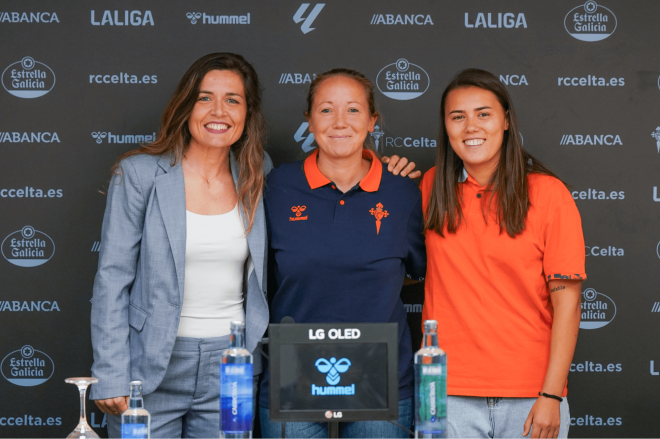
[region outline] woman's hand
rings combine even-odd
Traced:
[[[532,428],[532,433],[531,438],[557,438],[560,427],[560,401],[544,397],[539,397],[534,404],[525,422],[524,427],[523,437],[528,435]]]
[[[412,172],[416,166],[414,162],[409,162],[407,158],[395,155],[390,156],[392,157],[384,156],[380,159],[383,163],[388,164],[388,171],[395,175],[399,175],[399,172],[402,177],[407,176],[412,179],[419,178],[421,175],[421,171],[417,170],[417,171]]]
[[[118,397],[100,400],[95,400],[97,407],[104,413],[111,415],[119,415],[128,409],[128,396],[121,396]]]

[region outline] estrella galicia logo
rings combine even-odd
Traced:
[[[430,84],[430,80],[426,71],[416,64],[410,63],[405,58],[401,58],[395,62],[384,67],[378,74],[376,83],[382,94],[392,99],[399,100],[409,100],[414,99],[422,95],[428,88]]]
[[[315,29],[311,27],[311,26],[325,5],[324,3],[317,3],[306,18],[303,17],[307,9],[310,5],[309,3],[302,3],[298,10],[296,12],[293,17],[294,22],[297,23],[304,21],[301,27],[302,32],[306,34]]]
[[[612,11],[605,7],[597,4],[594,0],[589,0],[582,5],[575,7],[566,15],[564,23],[566,31],[573,37],[582,41],[593,42],[602,40],[610,36],[615,30],[617,26],[617,20]]]
[[[5,90],[11,94],[20,98],[35,98],[43,96],[53,89],[56,79],[53,71],[46,65],[33,59],[32,57],[26,56],[22,60],[9,65],[4,71],[2,75],[2,83]]]
[[[44,264],[54,256],[55,246],[53,241],[49,236],[42,232],[36,230],[31,226],[27,225],[20,230],[14,232],[5,238],[0,247],[3,255],[7,261],[15,265],[23,267],[35,267]]]
[[[294,140],[297,142],[304,141],[302,145],[302,150],[306,153],[312,151],[316,147],[311,145],[314,141],[314,134],[309,132],[309,136],[305,136],[305,132],[307,131],[309,125],[308,122],[303,122],[298,129],[294,135]]]
[[[19,350],[13,351],[5,357],[0,365],[0,370],[4,378],[13,384],[26,387],[36,386],[44,383],[53,375],[54,369],[54,364],[51,358],[43,352],[36,350],[31,345],[25,345]]]
[[[616,314],[616,306],[613,300],[607,296],[598,292],[592,288],[587,288],[582,294],[584,299],[581,304],[581,316],[580,329],[597,329],[607,325],[613,320]]]
[[[315,367],[322,373],[327,373],[326,378],[327,383],[334,386],[340,382],[341,378],[339,374],[347,371],[351,367],[351,362],[346,357],[339,360],[332,356],[329,361],[323,358],[319,358],[315,363]]]
[[[202,17],[202,14],[198,12],[188,12],[186,15],[186,17],[190,20],[193,25],[197,23],[197,20]]]

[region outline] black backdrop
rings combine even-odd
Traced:
[[[4,0],[0,5],[0,67],[3,72],[0,93],[0,236],[3,257],[0,261],[0,437],[64,436],[76,426],[77,395],[73,386],[64,384],[65,377],[88,375],[91,362],[89,312],[105,198],[99,191],[107,185],[110,167],[120,154],[149,139],[158,128],[160,114],[180,77],[195,59],[210,52],[231,51],[244,55],[256,67],[264,88],[264,107],[269,126],[268,150],[276,164],[300,158],[311,142],[302,117],[307,89],[312,75],[340,66],[360,70],[380,86],[376,98],[381,114],[379,148],[385,155],[400,154],[414,160],[423,171],[433,166],[440,93],[456,71],[470,66],[488,69],[506,83],[516,105],[525,147],[571,185],[584,224],[588,280],[584,283],[582,328],[569,382],[572,437],[643,437],[660,435],[660,419],[657,415],[660,362],[660,299],[656,287],[660,278],[658,163],[660,159],[660,101],[657,20],[660,2],[607,0],[602,4],[579,0],[537,1],[364,1],[332,0],[307,4],[300,1],[81,1],[61,2]],[[403,295],[417,341],[423,286],[405,287]],[[104,421],[95,407],[91,407],[91,423],[97,427]]]

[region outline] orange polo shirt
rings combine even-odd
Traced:
[[[455,234],[444,232],[444,238],[432,230],[425,233],[428,262],[422,318],[438,320],[438,345],[447,352],[448,395],[499,397],[537,397],[542,388],[549,359],[553,315],[547,281],[555,278],[586,280],[584,241],[579,212],[567,188],[556,178],[536,173],[528,175],[530,203],[525,230],[514,238],[500,231],[494,215],[495,200],[486,223],[481,206],[489,194],[465,171],[459,185],[462,196],[462,209],[464,220]],[[436,171],[434,167],[425,174],[421,185],[424,213],[427,208]]]

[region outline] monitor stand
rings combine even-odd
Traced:
[[[339,422],[337,421],[331,421],[329,422],[328,423],[328,438],[338,438],[339,436]]]

